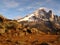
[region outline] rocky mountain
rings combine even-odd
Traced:
[[[20,23],[21,23],[26,26],[31,28],[33,28],[31,27],[36,28],[41,31],[45,33],[51,32],[49,33],[51,34],[59,34],[60,32],[60,16],[56,15],[51,11],[53,10],[48,10],[47,12],[47,10],[43,8],[40,8],[38,9],[31,14],[30,14],[25,17],[18,20],[16,21]],[[58,32],[59,33],[57,33],[57,32]]]
[[[18,20],[17,19],[18,22],[25,21],[32,22],[30,21],[36,22],[38,22],[41,21],[39,22],[44,21],[51,21],[56,22],[60,24],[60,16],[55,15],[52,11],[53,10],[46,11],[46,9],[42,8],[40,8],[38,9],[31,14],[30,14],[25,17]]]

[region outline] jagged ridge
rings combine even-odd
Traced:
[[[60,16],[54,15],[51,9],[50,11],[49,9],[48,13],[44,8],[40,8],[31,14],[19,20],[17,20],[18,22],[25,21],[31,21],[29,22],[34,21],[52,21],[56,22],[60,24]]]

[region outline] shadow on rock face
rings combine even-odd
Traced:
[[[50,45],[48,43],[44,42],[39,45]]]
[[[32,33],[31,30],[27,29],[28,34],[29,33]]]

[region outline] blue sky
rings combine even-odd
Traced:
[[[37,9],[41,7],[47,8],[48,9],[52,9],[55,14],[60,15],[60,0],[0,0],[0,14],[1,14],[6,17],[10,19],[14,19],[26,16],[26,15],[31,13]]]

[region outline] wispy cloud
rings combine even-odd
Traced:
[[[18,8],[20,9],[17,9],[17,11],[24,11],[26,9],[22,8]]]
[[[24,11],[32,9],[34,9],[34,7],[30,6],[29,6],[22,8],[18,8],[17,11]]]
[[[16,10],[21,11],[27,10],[34,9],[44,4],[41,3],[43,2],[34,2],[32,3],[30,5],[22,7],[24,8],[19,8]]]
[[[17,20],[18,19],[22,18],[23,17],[19,15],[19,16],[14,17],[13,19]]]
[[[14,8],[20,5],[19,4],[19,3],[13,0],[12,1],[8,0],[4,0],[3,3],[6,8]]]
[[[14,1],[10,1],[6,0],[5,2],[4,0],[4,4],[6,8],[14,8],[20,5],[18,4],[20,3],[18,3]]]
[[[46,2],[51,2],[53,0],[46,0]]]
[[[56,12],[58,16],[59,14],[60,16],[60,10],[59,10]]]

